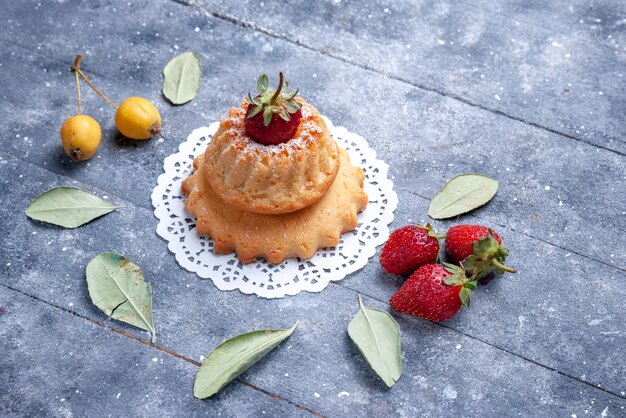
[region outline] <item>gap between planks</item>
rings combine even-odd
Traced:
[[[563,376],[577,381],[595,389],[602,391],[620,398],[626,399],[626,397],[604,388],[599,384],[594,384],[534,360],[528,358],[522,355],[498,346],[485,340],[462,331],[453,327],[435,322],[435,324],[504,352],[513,356],[529,362],[535,365],[557,373]],[[36,296],[2,283],[0,285],[14,291],[46,304],[77,316],[100,326],[149,346],[154,347],[158,350],[191,363],[200,367],[200,363],[196,361],[170,350],[156,345],[152,345],[149,341],[138,338],[112,327],[106,327],[103,323],[85,316],[61,306],[46,301]],[[280,400],[283,400],[288,403],[315,415],[321,416],[320,414],[305,407],[290,401],[278,395],[243,381],[237,380],[238,382]],[[362,294],[385,305],[389,305],[388,301],[383,300],[379,298],[357,290],[342,282],[340,283],[331,281],[330,284],[341,286],[358,294]],[[119,200],[140,208],[151,211],[152,210],[118,197],[114,194],[103,191],[108,194],[114,196]],[[0,155],[7,155],[19,160],[21,159],[3,151],[0,151]],[[83,184],[85,183],[67,176],[62,176]],[[40,167],[45,170],[51,172],[48,168]],[[103,190],[93,186],[95,190]],[[422,198],[425,198],[416,194],[410,193]],[[27,161],[22,160],[28,164],[33,164]],[[584,257],[589,258],[589,257],[579,254]],[[615,268],[615,266],[606,265]],[[546,243],[550,245],[554,244]]]
[[[285,36],[280,35],[258,26],[250,22],[244,22],[232,16],[212,11],[192,0],[170,0],[180,5],[197,9],[204,14],[240,27],[254,31],[328,57],[382,76],[386,78],[406,84],[418,89],[442,96],[481,110],[548,132],[560,137],[580,142],[595,148],[601,149],[620,156],[626,156],[626,153],[565,133],[549,127],[508,114],[500,110],[488,107],[472,101],[456,94],[444,91],[415,82],[408,79],[385,72],[346,57],[332,54],[325,50],[315,48],[297,40],[293,40]],[[67,62],[21,45],[12,40],[5,39],[1,41],[32,53],[60,63]],[[106,79],[105,75],[89,70],[92,73]],[[610,140],[618,141],[613,137],[606,137]]]
[[[557,373],[563,376],[577,381],[595,389],[602,391],[620,398],[626,399],[626,396],[617,393],[604,388],[599,384],[591,383],[529,358],[493,344],[485,340],[445,324],[435,323],[440,326],[504,352],[538,366]],[[102,323],[65,308],[46,301],[36,296],[14,288],[4,284],[0,283],[3,286],[11,290],[21,293],[34,299],[75,315],[101,326],[105,326]],[[320,415],[316,412],[308,409],[261,388],[256,387],[246,382],[237,380],[241,383],[255,389],[274,397],[281,399],[295,406],[313,414]],[[343,281],[341,283],[332,281],[329,283],[343,287],[358,294],[361,293],[370,298],[386,305],[389,303],[374,296],[359,291],[351,287]],[[153,346],[157,349],[196,365],[201,364],[177,353],[158,346]],[[116,199],[145,210],[152,212],[152,210],[119,197],[113,194],[96,187],[89,186],[115,197]],[[49,172],[55,173],[45,167],[42,167],[3,151],[0,151],[0,155],[8,156],[43,169]],[[109,328],[113,331],[143,343],[147,345],[152,346],[147,340],[143,340],[121,331],[114,328]],[[576,254],[616,269],[623,272],[623,270],[581,254]],[[79,183],[87,185],[86,183],[72,178],[68,176],[62,176]],[[547,242],[545,243],[566,251],[571,251]],[[422,199],[427,199],[415,193],[408,192]],[[534,237],[522,234],[532,239],[536,239]]]
[[[49,168],[35,163],[13,154],[9,152],[0,150],[0,155],[4,155],[34,166],[77,183],[83,184],[106,195],[115,196],[120,201],[124,202],[153,213],[155,209],[151,206],[145,206],[135,201],[120,197],[115,193],[111,192],[100,187],[89,184],[84,181],[71,177],[63,173],[60,173]],[[626,272],[626,269],[606,262],[553,243],[546,240],[522,232],[502,224],[496,224],[500,227],[510,230],[515,233],[546,244],[558,249],[572,253],[587,259],[601,264],[621,272]],[[408,193],[426,201],[430,201],[430,199],[418,193],[402,188],[398,188],[398,190]],[[475,215],[469,214],[468,216],[476,219]]]
[[[622,156],[626,154],[617,151],[538,124],[468,100],[460,96],[430,87],[393,75],[381,71],[348,58],[335,55],[323,50],[319,50],[311,46],[275,33],[249,22],[244,22],[232,16],[212,11],[192,0],[172,0],[185,6],[193,7],[210,16],[243,28],[252,30],[343,62],[423,90],[461,102],[469,106],[477,108],[569,139],[585,143],[593,147],[599,148]],[[200,363],[160,346],[153,346],[148,342],[111,327],[107,327],[102,323],[57,305],[50,303],[35,296],[2,284],[6,288],[21,293],[34,299],[72,314],[105,328],[186,361],[199,367]],[[479,341],[487,345],[577,381],[594,388],[624,399],[620,394],[615,393],[576,377],[492,344],[482,339],[446,325],[438,325]],[[512,230],[517,233],[599,263],[622,272],[626,270],[589,256],[560,246],[539,238],[518,231]],[[290,401],[277,395],[243,381],[237,380],[239,383],[278,399],[311,413],[320,416],[320,414]],[[0,153],[25,162],[66,178],[84,184],[84,182],[26,160],[4,151]],[[17,47],[61,63],[66,63],[57,58],[46,55],[5,39],[5,41]],[[126,201],[138,207],[152,212],[151,208],[118,197],[119,200]],[[417,193],[403,189],[399,189],[422,199],[429,200],[428,198]],[[116,195],[100,188],[89,185],[91,187],[111,195]],[[336,285],[341,285],[353,291],[357,291],[342,283],[330,282]],[[384,304],[388,303],[370,295],[365,295]],[[105,80],[108,76],[91,71]]]
[[[562,137],[584,143],[607,151],[622,156],[626,154],[531,121],[526,120],[506,113],[500,110],[488,107],[471,101],[458,95],[414,82],[405,78],[387,73],[349,58],[336,55],[324,50],[320,50],[302,42],[272,32],[253,23],[240,20],[233,16],[210,10],[192,0],[172,0],[175,2],[188,7],[196,8],[207,15],[243,28],[258,32],[263,34],[329,57],[379,75],[462,103],[533,127]],[[76,316],[103,328],[175,357],[199,367],[200,363],[168,349],[151,343],[98,321],[82,315],[5,284],[0,283],[3,287],[29,297],[37,301]],[[519,358],[568,378],[575,380],[590,387],[626,400],[626,397],[606,389],[598,384],[594,384],[493,344],[487,341],[444,324],[436,323],[437,325],[483,343],[496,349]],[[296,407],[317,416],[323,415],[280,396],[236,378],[238,383]],[[571,250],[513,229],[514,232],[586,258],[621,271],[626,270],[578,252]],[[45,170],[80,183],[84,182],[54,171],[1,150],[0,153],[36,166]],[[9,40],[3,40],[17,47],[65,64],[65,61],[39,53]],[[412,191],[399,189],[422,199],[429,200],[428,198]],[[387,305],[388,302],[367,294],[363,293],[367,297]],[[152,209],[137,203],[128,201],[137,207],[151,211]],[[330,282],[335,285],[341,285],[357,293],[358,291],[342,283]],[[107,76],[91,70],[94,74],[106,80]],[[97,187],[88,185],[94,189],[114,195]]]
[[[567,378],[572,379],[592,388],[626,400],[626,396],[620,394],[607,389],[600,384],[593,383],[561,371],[553,367],[547,365],[494,344],[488,341],[465,332],[445,324],[431,321],[426,321],[438,326],[453,331],[471,339],[478,341],[497,350],[508,354],[533,364],[540,367],[556,373]],[[389,307],[389,302],[363,292],[354,289],[348,285],[343,285],[345,287],[357,293],[377,301]],[[342,285],[338,282],[331,281],[330,284],[337,285]]]
[[[59,305],[49,302],[39,297],[0,282],[0,286],[30,298],[36,301],[70,314],[89,322],[105,330],[110,331],[127,338],[194,365],[200,367],[201,363],[167,348],[154,344],[147,340],[136,337],[128,333],[113,327],[109,327],[102,322],[83,315]],[[599,384],[592,383],[575,376],[568,374],[557,369],[493,344],[487,341],[444,324],[428,321],[437,326],[444,328],[462,335],[466,337],[480,342],[499,351],[503,352],[542,368],[556,373],[566,378],[574,380],[591,388],[625,400],[626,396],[620,394],[604,388]],[[291,401],[279,395],[239,379],[235,379],[236,382],[273,398],[277,400],[286,402],[295,407],[316,416],[322,417],[325,416],[315,411]],[[359,292],[347,285],[342,285],[347,289],[363,295],[373,300],[375,300],[388,306],[388,302],[364,292]],[[334,282],[330,282],[331,284],[341,286],[342,284]]]
[[[543,243],[562,250],[567,251],[587,259],[604,265],[622,272],[626,272],[626,269],[616,265],[613,265],[604,261],[594,258],[590,256],[565,247],[560,246],[550,242],[542,238],[533,236],[524,232],[503,224],[498,223],[497,226],[507,229],[518,234],[526,237]],[[425,200],[429,202],[430,199],[416,192],[402,188],[398,188],[398,190],[402,191],[415,196],[421,199]],[[476,219],[475,215],[471,213],[467,214],[459,215],[460,216],[465,216],[470,217]]]
[[[116,328],[105,325],[104,323],[80,314],[64,307],[44,300],[37,296],[28,293],[0,282],[0,286],[44,304],[50,307],[55,308],[84,320],[103,329],[112,332],[149,347],[194,365],[200,367],[201,363],[164,347],[152,343],[148,340],[139,338]],[[234,381],[251,389],[262,393],[279,401],[283,401],[299,409],[307,412],[315,416],[322,417],[325,416],[315,411],[291,401],[279,395],[237,378]]]
[[[567,248],[537,237],[507,227],[500,224],[498,225],[510,229],[515,232],[530,238],[534,239],[552,246],[581,256],[588,259],[618,270],[624,272],[626,269],[619,267]],[[11,41],[2,40],[19,48],[59,63],[66,64],[66,62],[58,58],[49,56],[38,51],[33,50]],[[0,153],[4,153],[12,157],[70,179],[79,181],[64,174],[52,170],[48,168],[9,153],[5,151],[0,151]],[[278,36],[275,36],[268,32],[267,35],[301,46],[315,52],[326,54],[322,51],[318,51],[305,45],[302,45],[296,41],[291,41]],[[186,3],[187,0],[171,0],[182,5],[190,7],[197,7],[211,16],[214,16],[210,11],[204,10],[201,6],[197,6],[190,3]],[[595,144],[580,140],[582,142],[590,146],[608,151],[620,155],[626,155],[619,152]],[[512,116],[509,116],[495,109],[494,113],[500,112],[504,116],[508,117],[513,120],[532,125],[532,122],[525,122]],[[413,191],[402,189],[401,190],[414,195],[426,200],[430,199]],[[143,205],[134,201],[130,201],[137,206],[152,211],[152,208]],[[103,79],[108,79],[107,74],[100,74],[93,72],[98,75]],[[557,135],[567,136],[567,134],[563,134],[557,131],[550,131]],[[374,70],[370,70],[386,77],[386,75]],[[238,25],[236,20],[233,18],[232,24]],[[257,30],[254,26],[250,25],[250,30]],[[244,22],[240,22],[243,27],[248,28]],[[266,33],[262,29],[258,29],[259,32]],[[539,129],[545,129],[540,126],[535,126]],[[94,186],[95,189],[106,191]],[[352,65],[360,67],[357,63]],[[403,80],[396,79],[398,82]],[[486,112],[490,110],[485,108]],[[551,128],[545,128],[547,131]],[[219,18],[218,15],[213,17]],[[163,138],[168,138],[162,135]],[[579,140],[573,137],[572,139]],[[444,94],[441,95],[448,97]]]
[[[345,56],[342,56],[323,49],[318,49],[299,40],[295,40],[283,35],[275,33],[254,23],[241,20],[234,16],[211,10],[193,0],[171,0],[176,3],[197,9],[206,15],[216,18],[234,25],[260,33],[273,38],[287,42],[291,44],[342,62],[402,83],[406,84],[418,89],[436,94],[462,103],[469,106],[528,125],[564,138],[587,144],[600,149],[622,156],[626,156],[626,153],[604,146],[540,124],[535,122],[526,120],[497,109],[486,106],[450,92],[425,85],[391,73],[382,71],[371,66]],[[606,137],[610,140],[619,142],[617,138],[611,137]]]

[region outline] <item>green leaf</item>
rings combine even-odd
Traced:
[[[485,259],[490,257],[496,253],[499,246],[498,240],[489,236],[478,239],[480,240],[472,243],[471,246],[474,255],[476,255],[480,259]]]
[[[293,99],[299,92],[299,89],[297,89],[295,90],[287,93],[283,93],[283,97],[287,100]],[[284,87],[287,88],[287,85]]]
[[[432,219],[444,219],[454,217],[471,211],[485,204],[491,200],[498,190],[498,182],[488,176],[477,174],[465,174],[457,176],[450,180],[436,196],[431,201],[428,214]]]
[[[87,266],[86,273],[89,294],[93,303],[111,317],[148,331],[152,334],[152,342],[155,342],[156,336],[152,314],[152,295],[150,283],[144,282],[143,274],[139,267],[123,256],[115,253],[103,253],[92,259]]]
[[[246,98],[249,104],[252,105],[259,105],[257,99],[253,98],[249,92]]]
[[[68,228],[75,228],[89,222],[94,219],[113,211],[122,206],[116,206],[85,191],[74,187],[61,186],[54,188],[42,193],[33,200],[25,212],[27,216],[33,219]]]
[[[349,324],[348,331],[350,337],[373,369],[390,388],[398,381],[402,373],[402,365],[400,345],[400,330],[398,324],[387,312],[365,307],[362,302],[360,294],[358,299],[360,308],[358,313]]]
[[[194,386],[194,397],[201,399],[208,398],[216,393],[258,361],[274,348],[293,334],[298,325],[298,321],[289,329],[276,329],[258,330],[242,334],[229,339],[217,346],[206,358],[202,364],[196,376]]]
[[[164,76],[163,89],[164,96],[174,104],[179,105],[190,101],[195,97],[200,86],[201,71],[199,58],[193,52],[189,51],[176,56],[168,62],[163,71]]]
[[[464,272],[463,268],[454,264],[444,262],[443,264],[446,270],[451,273],[455,275],[462,276]]]
[[[466,257],[461,263],[462,268],[468,273],[469,273],[473,272],[476,266],[479,262],[480,261],[477,256],[473,255],[469,255],[471,256]]]
[[[257,88],[259,95],[263,95],[267,90],[269,83],[269,82],[268,78],[266,74],[264,74],[259,77],[257,84]]]

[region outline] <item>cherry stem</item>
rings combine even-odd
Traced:
[[[276,102],[275,101],[279,96],[282,90],[284,81],[284,76],[282,72],[280,72],[279,75],[279,85],[275,93],[270,100],[270,105],[272,105]]]
[[[98,95],[115,108],[118,109],[118,105],[117,105],[107,97],[98,89],[94,86],[88,78],[82,71],[80,68],[80,62],[82,58],[82,55],[78,54],[71,68],[74,72],[78,74]]]
[[[76,86],[78,101],[78,114],[81,114],[81,94],[80,90],[79,77],[77,72],[74,72],[75,76]]]

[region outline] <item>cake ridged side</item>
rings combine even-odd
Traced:
[[[351,165],[346,151],[339,148],[341,167],[331,187],[317,203],[298,211],[279,215],[268,215],[246,212],[230,206],[215,193],[203,172],[206,161],[205,156],[198,157],[194,162],[195,172],[183,182],[183,192],[189,196],[184,203],[190,211],[197,219],[196,226],[199,233],[210,236],[214,241],[214,250],[218,253],[229,253],[235,251],[239,259],[244,263],[250,263],[261,257],[276,265],[289,257],[311,258],[318,249],[335,246],[339,243],[341,235],[354,229],[358,223],[357,214],[367,206],[368,198],[363,189],[364,174],[362,169]]]

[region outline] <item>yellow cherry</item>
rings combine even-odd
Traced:
[[[149,101],[140,97],[129,97],[121,103],[117,111],[115,118],[116,125],[119,131],[125,136],[132,139],[141,140],[149,139],[159,134],[161,127],[161,117],[156,107]]]
[[[96,153],[101,141],[101,129],[97,121],[89,116],[82,114],[78,114],[67,119],[63,124],[60,131],[61,141],[66,154],[76,161],[90,159]]]

